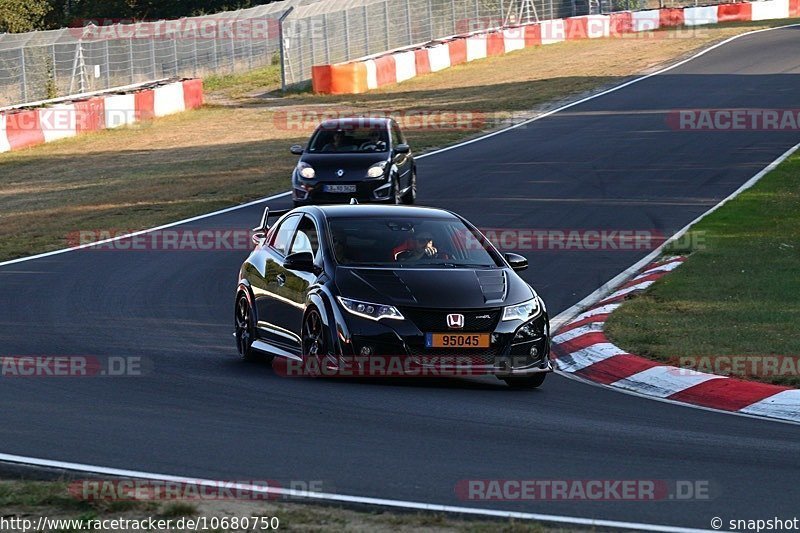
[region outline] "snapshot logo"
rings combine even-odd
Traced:
[[[66,237],[67,245],[72,248],[80,247],[89,251],[219,251],[252,250],[254,245],[253,238],[254,233],[250,230],[234,229],[185,229],[178,228],[159,230],[137,234],[137,230],[127,229],[111,229],[79,230],[68,233]]]
[[[703,356],[682,356],[674,357],[668,362],[678,368],[672,371],[679,375],[691,373],[695,371],[720,375],[748,378],[800,377],[800,356],[778,355],[725,355]]]
[[[685,131],[797,131],[800,127],[800,109],[743,109],[690,109],[670,111],[667,115],[666,120],[668,127],[674,130]]]
[[[455,493],[459,499],[467,501],[635,501],[687,501],[710,500],[716,496],[712,492],[712,483],[707,480],[616,479],[476,479],[459,481],[455,487]]]
[[[72,497],[84,501],[188,501],[241,500],[248,501],[271,500],[291,497],[293,492],[323,492],[324,483],[320,480],[293,480],[284,486],[274,480],[222,481],[192,480],[186,481],[171,481],[140,479],[89,479],[73,481],[69,484],[68,491]]]
[[[199,40],[255,41],[262,42],[279,38],[279,21],[273,18],[260,18],[242,19],[218,17],[192,17],[172,20],[156,20],[152,21],[142,20],[110,18],[94,19],[77,19],[71,24],[70,31],[75,37],[85,41],[117,39],[128,40],[181,40],[186,39]]]
[[[62,378],[85,377],[140,377],[152,371],[152,364],[150,360],[139,357],[132,357],[112,356],[104,358],[93,356],[0,356],[0,377],[9,378]]]

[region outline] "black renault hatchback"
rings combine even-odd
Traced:
[[[354,117],[328,120],[321,123],[314,132],[305,148],[299,145],[292,146],[291,153],[301,156],[292,174],[292,195],[295,206],[324,203],[347,203],[354,197],[360,202],[404,203],[409,205],[416,200],[416,169],[412,152],[395,120],[388,118],[376,118]]]
[[[235,305],[235,334],[240,355],[245,359],[266,355],[279,365],[315,363],[316,373],[365,376],[496,375],[513,386],[538,387],[552,369],[549,357],[549,321],[544,303],[531,286],[516,273],[527,268],[527,259],[515,254],[501,255],[473,225],[454,213],[434,208],[364,205],[297,207],[281,217],[273,227],[267,227],[268,211],[255,231],[256,248],[241,267]]]

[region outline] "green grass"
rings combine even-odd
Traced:
[[[54,482],[24,481],[0,481],[0,509],[18,508],[26,511],[30,511],[42,508],[52,508],[70,512],[91,513],[103,512],[118,513],[136,510],[154,510],[157,506],[150,502],[99,500],[93,501],[83,500],[70,493],[67,482],[60,481]]]
[[[21,516],[34,519],[39,516],[46,516],[52,519],[96,520],[120,518],[141,520],[150,517],[175,520],[181,517],[228,517],[273,516],[280,519],[280,530],[333,532],[346,531],[394,532],[431,531],[448,532],[467,531],[475,533],[550,533],[587,530],[580,528],[547,527],[535,522],[514,520],[491,520],[436,513],[391,512],[376,508],[368,510],[355,510],[332,505],[320,505],[307,502],[298,503],[279,500],[261,501],[237,500],[206,500],[163,502],[143,501],[117,502],[125,506],[116,507],[113,502],[103,500],[88,502],[80,500],[68,492],[68,483],[61,481],[16,481],[0,480],[0,508],[6,518]]]
[[[286,126],[286,112],[389,113],[401,119],[406,112],[440,114],[467,113],[477,119],[475,123],[429,127],[406,127],[406,134],[416,153],[460,141],[527,115],[530,110],[585,91],[615,83],[735,34],[772,25],[778,22],[757,22],[744,25],[723,25],[702,29],[688,38],[603,39],[575,41],[527,49],[466,64],[360,95],[322,96],[296,90],[278,98],[279,68],[273,65],[242,74],[206,78],[205,83],[209,104],[204,109],[141,123],[131,127],[89,134],[16,152],[0,154],[0,261],[62,248],[70,244],[70,236],[81,230],[112,230],[122,232],[150,227],[208,212],[288,189],[290,172],[297,159],[288,152],[289,145],[305,142],[312,130]]]
[[[267,91],[279,88],[281,82],[280,65],[273,64],[268,66],[243,73],[220,75],[213,75],[204,79],[203,83],[205,91],[214,92],[221,92],[232,98],[238,98],[254,91]]]
[[[187,516],[196,516],[198,513],[198,506],[187,502],[175,502],[165,506],[160,512],[160,516],[167,518],[177,518]]]
[[[795,155],[766,176],[756,185],[725,205],[692,228],[695,249],[683,266],[658,281],[645,294],[630,301],[612,315],[606,325],[606,333],[613,342],[625,350],[661,361],[674,362],[677,357],[715,355],[765,356],[776,355],[800,355],[800,246],[800,155]],[[764,382],[800,387],[800,378],[795,375],[760,376]]]

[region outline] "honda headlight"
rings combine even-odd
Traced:
[[[396,319],[404,319],[403,315],[393,306],[372,303],[340,297],[336,297],[346,310],[352,314],[376,321],[383,318]]]
[[[542,303],[538,296],[521,304],[510,306],[504,308],[502,320],[517,320],[526,321],[534,318],[541,314],[543,307]]]
[[[308,164],[303,162],[299,162],[297,166],[297,171],[300,176],[305,179],[315,179],[315,170]]]
[[[367,174],[368,178],[378,178],[384,176],[386,164],[387,162],[383,161],[373,165],[368,169]]]

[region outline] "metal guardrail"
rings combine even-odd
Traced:
[[[285,83],[291,85],[310,80],[312,64],[338,62],[468,31],[499,26],[506,20],[528,21],[588,13],[588,0],[283,0],[247,9],[175,20],[105,25],[88,24],[73,28],[17,34],[0,34],[0,108],[140,83],[163,78],[201,76],[241,72],[278,62],[282,63]]]
[[[337,63],[461,34],[513,24],[622,10],[697,5],[698,0],[283,0],[247,9],[173,20],[106,25],[88,25],[57,30],[16,34],[0,34],[0,108],[174,77],[194,77],[241,72],[280,62],[283,85],[294,85],[311,79],[311,65]]]

